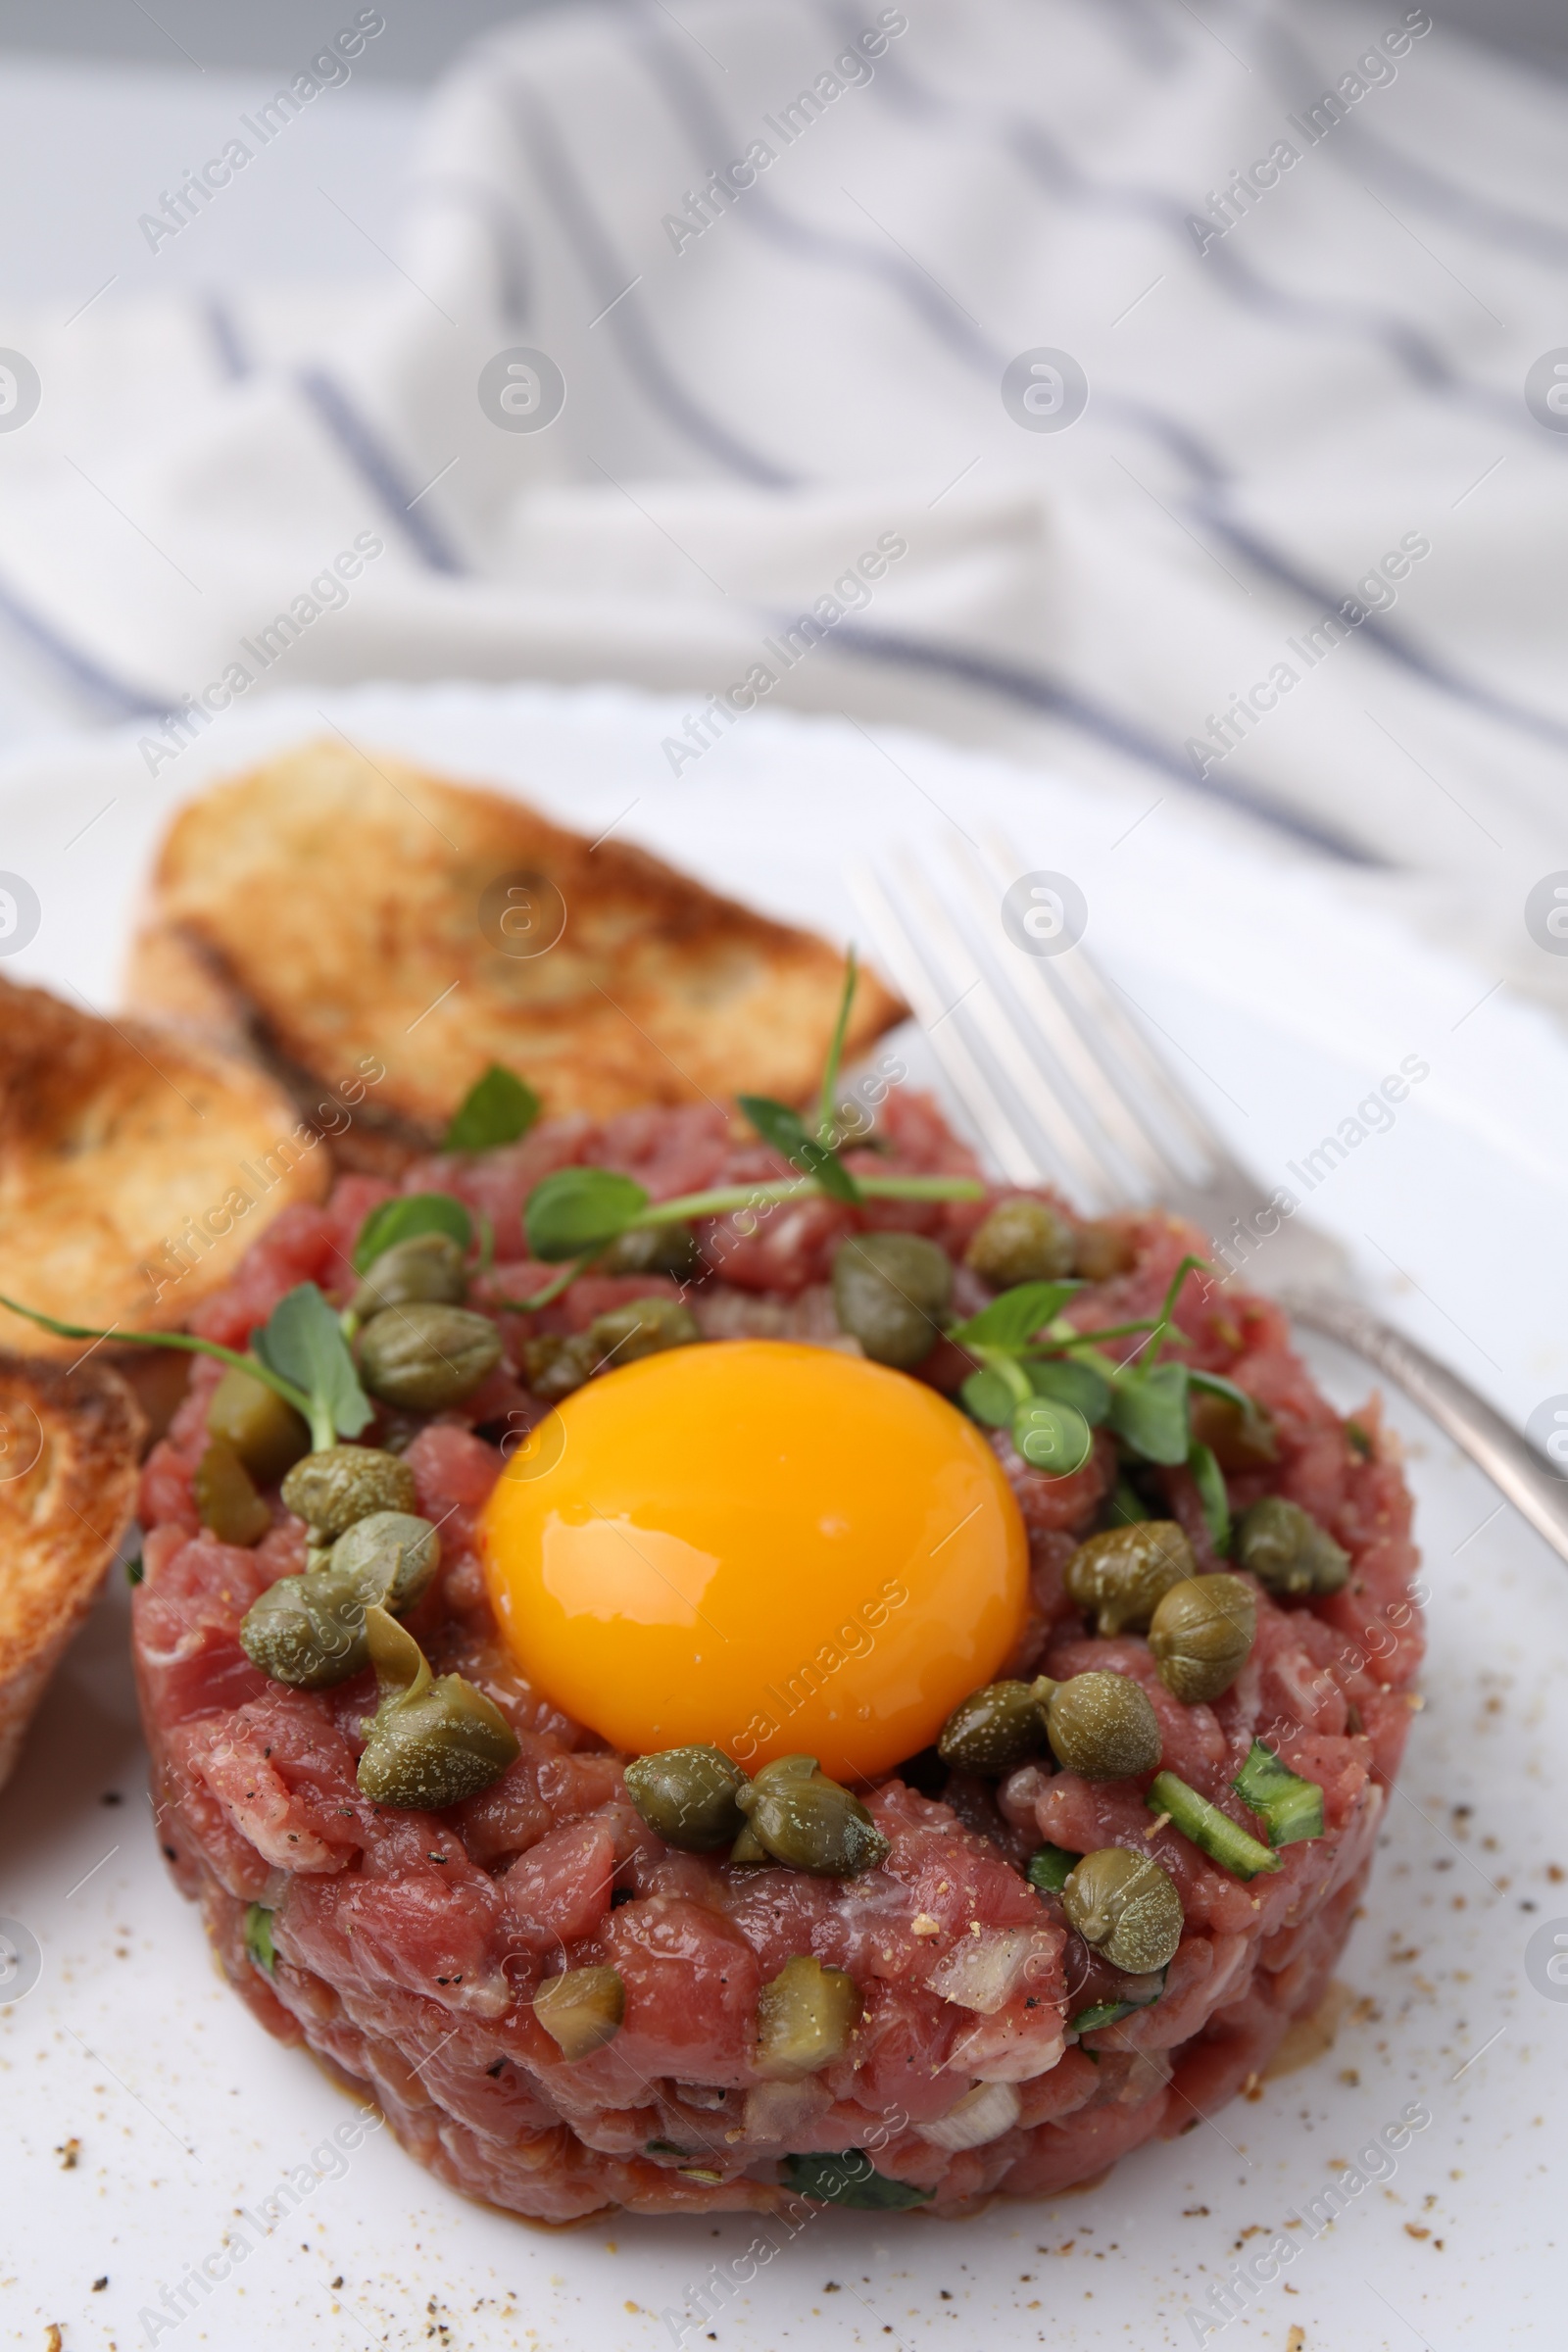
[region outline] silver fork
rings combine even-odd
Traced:
[[[998,1172],[1020,1186],[1055,1181],[1081,1205],[1098,1211],[1158,1200],[1211,1234],[1226,1276],[1274,1297],[1296,1319],[1348,1347],[1406,1393],[1479,1466],[1564,1560],[1568,1562],[1568,1487],[1543,1455],[1453,1371],[1359,1302],[1350,1256],[1337,1241],[1268,1195],[1233,1157],[1072,932],[1071,909],[1051,879],[1024,876],[1017,858],[1004,842],[977,848],[959,839],[947,856],[941,880],[908,849],[852,874],[854,893],[885,965],[916,1015]],[[1015,898],[1010,931],[1001,910],[1010,888]]]

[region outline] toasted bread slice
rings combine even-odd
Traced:
[[[28,1721],[68,1642],[93,1601],[134,1509],[142,1421],[128,1389],[112,1369],[94,1360],[70,1373],[58,1365],[0,1356],[0,1787],[16,1763]]]
[[[95,1329],[172,1329],[230,1277],[244,1250],[282,1205],[320,1198],[331,1178],[328,1152],[304,1125],[290,1098],[251,1063],[133,1023],[111,1024],[35,989],[0,980],[0,1293],[61,1319]],[[83,1344],[56,1338],[0,1307],[0,1346],[32,1356],[76,1359]]]
[[[138,1008],[225,1038],[242,1033],[314,1117],[321,1095],[357,1071],[383,1067],[335,1149],[361,1165],[368,1134],[418,1150],[437,1145],[468,1087],[494,1061],[532,1084],[550,1112],[602,1115],[639,1104],[723,1099],[741,1088],[800,1101],[816,1083],[837,1011],[845,961],[827,943],[724,899],[634,847],[567,832],[516,800],[437,780],[400,762],[330,741],[311,744],[203,797],[174,818],[156,867],[149,919],[133,954],[128,994]],[[858,992],[848,1049],[860,1052],[905,1010],[869,973]]]

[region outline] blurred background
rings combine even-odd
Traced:
[[[1372,16],[1322,0],[636,0],[585,6],[285,0],[264,12],[204,0],[9,0],[0,9],[0,176],[10,227],[0,267],[0,749],[116,722],[140,728],[148,771],[276,688],[389,678],[616,680],[711,704],[881,536],[907,551],[769,690],[772,706],[914,726],[1050,767],[1136,810],[1162,802],[1290,859],[1316,859],[1558,1010],[1568,1004],[1568,940],[1549,931],[1568,721],[1559,620],[1568,584],[1568,18],[1552,0],[1446,0]],[[244,651],[363,532],[383,545],[344,607],[297,617],[282,656]]]

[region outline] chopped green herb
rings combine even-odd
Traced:
[[[537,1094],[512,1071],[493,1061],[469,1090],[450,1123],[445,1141],[445,1150],[456,1152],[477,1152],[514,1143],[526,1133],[539,1117],[543,1106]]]
[[[928,2201],[932,2191],[877,2174],[863,2150],[850,2149],[841,2154],[817,2153],[787,2155],[782,2162],[788,2184],[812,2199],[866,2210],[903,2210]]]
[[[1356,1421],[1349,1421],[1345,1424],[1347,1439],[1352,1449],[1364,1460],[1372,1459],[1373,1444],[1369,1435]]]
[[[1030,1857],[1025,1874],[1030,1884],[1042,1891],[1059,1892],[1066,1879],[1081,1857],[1050,1842],[1039,1847]]]
[[[1107,1523],[1113,1527],[1147,1522],[1154,1515],[1126,1478],[1118,1478],[1106,1510]]]
[[[244,1929],[245,1949],[253,1963],[270,1977],[275,1973],[276,1955],[271,1934],[272,1911],[259,1903],[252,1903],[247,1907]]]
[[[1259,1874],[1278,1871],[1282,1866],[1278,1855],[1234,1823],[1231,1819],[1173,1773],[1165,1770],[1156,1775],[1145,1798],[1152,1813],[1167,1815],[1175,1827],[1214,1862],[1246,1882]]]
[[[1223,1557],[1229,1550],[1232,1532],[1228,1494],[1224,1475],[1211,1448],[1196,1439],[1189,1447],[1187,1466],[1194,1480],[1214,1549]]]
[[[1147,2004],[1134,2003],[1126,2001],[1113,2001],[1096,2005],[1078,2013],[1069,2019],[1069,2027],[1080,2034],[1097,2031],[1114,2024]]]
[[[133,1588],[140,1585],[144,1578],[143,1553],[139,1550],[125,1562],[125,1571],[127,1582]]]
[[[650,2156],[664,2156],[680,2158],[688,2156],[691,2152],[668,2139],[655,2138],[645,2142],[645,2153]]]
[[[1231,1785],[1249,1807],[1264,1817],[1273,1847],[1323,1836],[1324,1823],[1323,1792],[1320,1786],[1293,1773],[1264,1742],[1255,1740],[1241,1773]]]
[[[383,1252],[397,1244],[428,1232],[444,1233],[463,1250],[468,1249],[472,1230],[469,1212],[462,1202],[449,1194],[432,1192],[393,1198],[374,1208],[363,1223],[353,1253],[354,1270],[363,1276]]]

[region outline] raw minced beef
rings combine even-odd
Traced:
[[[1046,1480],[995,1439],[1030,1531],[1033,1610],[1012,1669],[1066,1675],[1108,1666],[1146,1687],[1163,1731],[1165,1766],[1250,1828],[1229,1786],[1259,1732],[1324,1792],[1324,1837],[1285,1847],[1280,1872],[1244,1885],[1166,1826],[1152,1834],[1144,1782],[1096,1784],[1028,1764],[999,1786],[915,1765],[866,1794],[891,1850],[880,1867],[842,1885],[666,1849],[627,1802],[619,1758],[522,1681],[497,1638],[472,1535],[509,1445],[545,1411],[517,1375],[526,1337],[582,1330],[606,1306],[676,1286],[652,1277],[584,1277],[534,1318],[496,1310],[507,1357],[464,1409],[422,1425],[385,1414],[364,1437],[405,1447],[423,1514],[442,1525],[443,1572],[407,1621],[437,1672],[460,1671],[491,1696],[515,1729],[522,1752],[499,1782],[441,1816],[375,1807],[356,1784],[371,1676],[315,1694],[268,1682],[239,1647],[238,1625],[259,1592],[304,1565],[304,1529],[271,1494],[272,1529],[254,1549],[226,1545],[199,1526],[191,1487],[218,1364],[198,1357],[186,1402],[143,1473],[144,1580],[135,1596],[135,1649],[164,1847],[182,1890],[199,1900],[225,1972],[264,2024],[369,2089],[410,2150],[459,2189],[530,2217],[562,2222],[615,2204],[655,2213],[771,2207],[788,2193],[785,2155],[873,2147],[877,2169],[954,2211],[995,2192],[1039,2196],[1093,2177],[1143,2140],[1177,2134],[1262,2070],[1290,2023],[1321,2000],[1368,1871],[1385,1789],[1399,1764],[1421,1647],[1408,1494],[1373,1408],[1345,1424],[1310,1384],[1272,1303],[1188,1277],[1176,1313],[1196,1365],[1227,1374],[1273,1415],[1278,1460],[1230,1477],[1235,1509],[1271,1491],[1298,1500],[1351,1555],[1350,1581],[1334,1596],[1286,1608],[1259,1591],[1257,1642],[1240,1678],[1213,1705],[1183,1705],[1163,1690],[1142,1638],[1093,1639],[1064,1595],[1063,1566],[1104,1502],[1115,1468],[1108,1438],[1073,1478]],[[412,1167],[402,1189],[452,1191],[515,1240],[525,1195],[551,1169],[574,1163],[624,1168],[657,1199],[780,1173],[780,1162],[707,1106],[543,1124],[516,1147]],[[742,1234],[730,1220],[700,1229],[710,1272],[687,1296],[708,1337],[770,1334],[840,1344],[826,1288],[834,1245],[858,1223],[923,1230],[958,1256],[996,1193],[983,1203],[789,1204]],[[1043,1840],[1078,1852],[1113,1843],[1155,1854],[1181,1891],[1186,1929],[1158,2001],[1099,2032],[1074,2033],[1070,2020],[1124,1988],[1022,1870]],[[353,1175],[323,1207],[287,1208],[195,1320],[203,1334],[240,1348],[285,1290],[306,1279],[346,1299],[354,1237],[389,1185]],[[755,2062],[759,1992],[791,1956],[808,1952],[855,1977],[864,2013],[845,2054],[803,2082],[762,2081]],[[1108,1220],[1096,1237],[1108,1277],[1073,1300],[1083,1330],[1153,1313],[1194,1233],[1161,1213]],[[607,2047],[569,2064],[533,2014],[532,1993],[561,1968],[607,1964],[625,1982],[625,2025]],[[893,1099],[869,1168],[972,1172],[972,1162],[928,1102]],[[1218,1566],[1191,1478],[1154,1472],[1205,1569]],[[503,1261],[472,1300],[529,1295],[550,1270]],[[268,1908],[276,1969],[265,1975],[244,1938],[248,1905]],[[921,1375],[951,1391],[966,1363],[943,1342]],[[959,1306],[985,1297],[960,1266]]]

